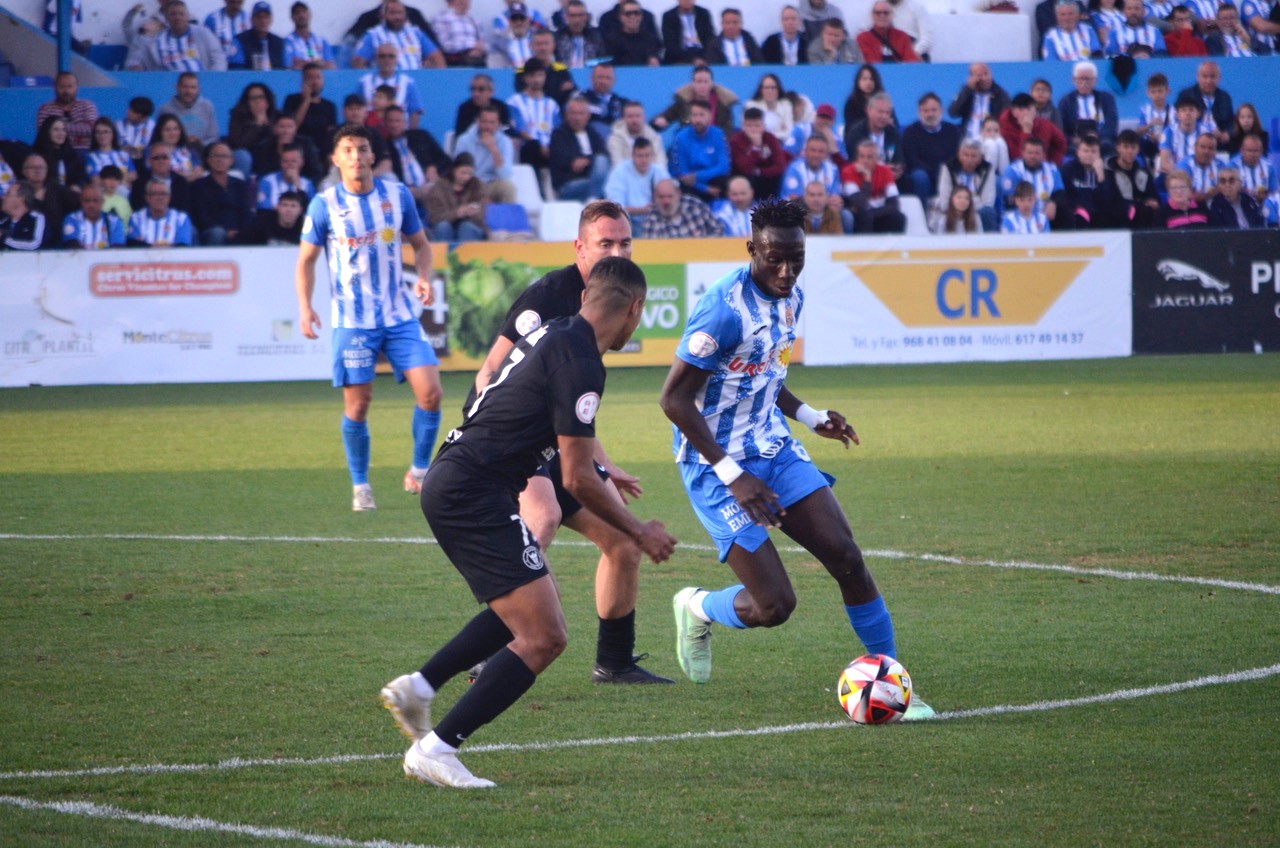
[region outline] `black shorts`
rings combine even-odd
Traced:
[[[431,464],[422,489],[421,504],[424,515],[442,551],[463,577],[479,602],[486,603],[549,573],[537,541],[520,518],[516,494],[476,478],[475,473],[456,462],[438,460]]]
[[[534,476],[548,477],[553,484],[556,499],[561,511],[561,523],[580,511],[583,507],[563,485],[560,462],[560,455],[558,451],[551,460],[539,467]],[[596,470],[602,480],[607,482],[609,478],[608,473],[600,463],[594,462]]]

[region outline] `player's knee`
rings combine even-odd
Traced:
[[[345,413],[346,417],[354,421],[361,421],[366,419],[370,405],[370,399],[364,397],[356,399],[348,399],[345,404]]]
[[[420,393],[417,399],[418,406],[424,410],[430,412],[440,411],[443,396],[443,392],[437,384],[426,389]]]
[[[535,654],[542,658],[544,664],[549,664],[562,654],[568,646],[567,631],[562,627],[548,629],[529,638],[529,646]]]
[[[602,552],[610,561],[615,568],[628,571],[637,571],[643,558],[643,552],[637,543],[629,537],[619,535],[616,539],[612,539],[608,544],[602,546]]]
[[[756,615],[758,626],[767,627],[775,627],[784,623],[789,619],[797,604],[797,600],[794,592],[788,591],[786,592],[756,600]]]
[[[543,519],[526,520],[526,525],[537,540],[540,547],[545,552],[554,539],[559,523],[558,518],[547,517]]]

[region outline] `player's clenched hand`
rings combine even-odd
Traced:
[[[664,524],[656,519],[644,523],[639,537],[637,541],[640,547],[650,558],[655,563],[661,563],[670,557],[677,543],[677,539],[666,532]]]
[[[814,431],[823,437],[842,441],[847,449],[852,444],[860,445],[860,440],[854,429],[843,415],[833,410],[827,410],[827,421],[817,426]]]
[[[433,304],[434,300],[434,288],[430,277],[419,276],[414,284],[414,292],[424,305],[429,306]]]
[[[744,472],[727,487],[743,510],[754,523],[762,526],[777,527],[781,525],[781,518],[786,512],[779,504],[777,494],[773,491],[759,478]]]
[[[301,310],[300,315],[300,329],[304,337],[313,340],[318,338],[317,330],[322,326],[319,316],[313,309],[308,307]]]

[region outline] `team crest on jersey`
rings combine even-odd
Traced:
[[[538,329],[541,325],[541,317],[535,310],[525,310],[516,318],[515,327],[520,336],[526,336],[530,333]]]
[[[381,210],[384,214],[389,213],[393,211],[393,205],[390,201],[384,200],[381,204]]]
[[[596,416],[600,402],[600,395],[594,392],[589,392],[580,396],[575,404],[575,412],[579,420],[585,424],[591,424]]]
[[[525,566],[531,570],[537,571],[543,569],[545,564],[540,551],[537,545],[530,545],[524,548],[522,555],[522,559]]]
[[[795,318],[793,310],[789,302],[785,307],[784,318],[785,325],[790,328],[794,326],[795,322]]]
[[[691,354],[698,357],[706,357],[715,353],[718,348],[717,343],[713,337],[707,333],[700,331],[693,334],[690,338],[688,347]]]

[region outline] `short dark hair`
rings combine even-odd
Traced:
[[[334,136],[333,141],[333,147],[336,149],[340,141],[345,138],[358,138],[366,140],[372,147],[374,139],[373,132],[369,127],[362,124],[352,122],[348,122],[339,127]]]
[[[624,208],[616,202],[607,200],[598,200],[590,202],[584,207],[580,216],[579,225],[580,230],[602,218],[608,218],[616,220],[630,220]]]
[[[1100,141],[1099,136],[1093,133],[1081,133],[1076,140],[1077,145],[1083,144],[1097,147],[1100,146]]]
[[[1132,129],[1124,129],[1117,136],[1116,144],[1131,144],[1136,146],[1140,144],[1141,139],[1138,133]]]
[[[763,110],[758,107],[749,107],[743,111],[743,121],[752,120],[763,120],[764,116]]]
[[[926,102],[931,100],[936,101],[941,105],[941,98],[934,91],[929,91],[920,96],[917,102],[917,106],[923,105]]]
[[[1155,86],[1162,86],[1168,89],[1169,83],[1167,77],[1162,73],[1155,73],[1148,78],[1146,85],[1149,88]]]
[[[1015,198],[1035,197],[1036,193],[1035,186],[1027,180],[1020,180],[1015,187],[1013,194]]]
[[[647,138],[642,136],[637,138],[633,144],[633,151],[637,149],[643,149],[652,148],[654,144]]]
[[[709,112],[712,111],[712,107],[708,101],[696,99],[689,103],[689,109],[697,108],[701,108]]]
[[[806,207],[799,201],[774,196],[761,201],[750,216],[753,233],[772,227],[786,229],[802,227],[808,214]]]
[[[355,92],[346,96],[343,102],[343,107],[345,108],[354,105],[367,106],[367,100],[361,93]]]
[[[115,165],[106,165],[100,171],[98,176],[102,179],[114,179],[123,181],[123,173],[119,167]]]
[[[292,201],[296,202],[305,210],[308,204],[308,198],[304,192],[296,190],[290,190],[282,193],[277,200],[277,206],[281,203],[287,201]]]
[[[618,256],[609,256],[597,261],[587,279],[587,292],[584,301],[601,300],[610,311],[624,309],[638,298],[643,298],[647,292],[647,281],[643,270],[629,258]]]
[[[150,98],[143,96],[139,96],[131,98],[128,104],[128,109],[144,117],[149,117],[154,113],[155,109],[154,103]]]
[[[1023,141],[1023,147],[1024,149],[1029,146],[1037,146],[1044,150],[1045,146],[1044,141],[1038,137],[1034,136],[1030,136]]]
[[[1178,97],[1175,103],[1175,110],[1185,107],[1194,107],[1198,112],[1203,113],[1204,109],[1203,101],[1192,92],[1187,92],[1183,91]]]

